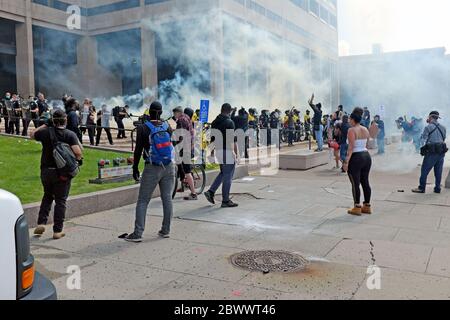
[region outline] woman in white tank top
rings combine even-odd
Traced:
[[[363,113],[363,109],[356,107],[350,117],[350,123],[352,127],[348,132],[348,141],[349,147],[346,161],[344,162],[343,169],[348,173],[350,181],[352,185],[352,190],[354,201],[354,207],[348,211],[349,214],[359,216],[363,214],[371,214],[372,212],[370,203],[371,197],[371,189],[369,181],[369,176],[372,163],[371,157],[368,151],[367,147],[370,137],[369,131],[364,127],[360,125]],[[360,186],[362,185],[364,196],[364,202],[362,207],[361,205],[361,193]]]

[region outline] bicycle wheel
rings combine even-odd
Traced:
[[[202,194],[206,186],[206,174],[204,165],[194,165],[192,171],[192,173],[194,181],[194,186],[195,190],[198,195]]]

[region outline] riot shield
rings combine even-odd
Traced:
[[[101,122],[102,129],[103,128],[110,128],[110,123],[112,115],[112,113],[108,111],[102,111]]]
[[[85,107],[81,112],[81,126],[82,126],[86,127],[87,125],[87,121],[89,117],[90,113],[88,108]]]
[[[30,103],[27,101],[22,101],[21,106],[22,114],[22,118],[26,120],[31,120],[31,116]]]
[[[7,115],[10,119],[13,119],[14,118],[14,114],[12,106],[12,102],[9,100],[4,102],[6,103],[5,104]]]

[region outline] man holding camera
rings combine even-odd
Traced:
[[[52,205],[55,200],[53,235],[53,239],[57,240],[65,236],[63,232],[63,225],[65,217],[66,203],[70,191],[71,183],[71,177],[63,176],[58,173],[56,161],[53,155],[54,145],[52,138],[53,131],[57,141],[65,143],[70,147],[80,166],[82,163],[82,152],[79,141],[75,133],[66,129],[67,119],[66,113],[61,110],[56,110],[53,115],[53,121],[49,121],[33,131],[30,136],[33,139],[42,143],[41,170],[41,180],[44,191],[44,195],[41,204],[38,220],[38,226],[33,233],[36,235],[41,235],[45,232],[45,228]]]
[[[438,194],[441,193],[441,185],[445,155],[447,153],[448,149],[445,142],[446,138],[446,128],[438,122],[440,115],[437,111],[431,112],[427,121],[428,125],[424,130],[422,137],[423,146],[421,149],[421,154],[424,158],[421,170],[420,185],[418,188],[412,190],[413,193],[425,193],[428,175],[432,169],[434,169],[435,177],[435,185],[434,192]]]

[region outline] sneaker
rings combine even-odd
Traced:
[[[197,194],[190,194],[189,196],[185,197],[184,198],[185,201],[193,201],[198,200],[198,198]]]
[[[231,201],[225,202],[223,202],[221,206],[223,208],[233,208],[238,207],[238,204],[235,203],[230,200]]]
[[[65,237],[65,233],[63,232],[55,232],[53,235],[53,239],[56,240],[63,239],[61,238]]]
[[[214,194],[212,192],[208,191],[204,193],[205,196],[208,202],[212,203],[210,204],[215,204]]]
[[[36,235],[40,236],[44,234],[45,230],[45,226],[43,225],[39,225],[35,228],[34,233],[34,235]]]
[[[161,229],[158,233],[159,236],[163,238],[170,238],[170,233],[166,232],[163,232]]]
[[[124,238],[125,241],[130,242],[138,243],[142,242],[142,237],[137,235],[134,233],[133,233],[129,235]]]
[[[413,193],[424,194],[425,192],[426,191],[420,188],[417,188],[412,190]]]
[[[439,194],[441,193],[441,189],[434,189],[434,193]]]

